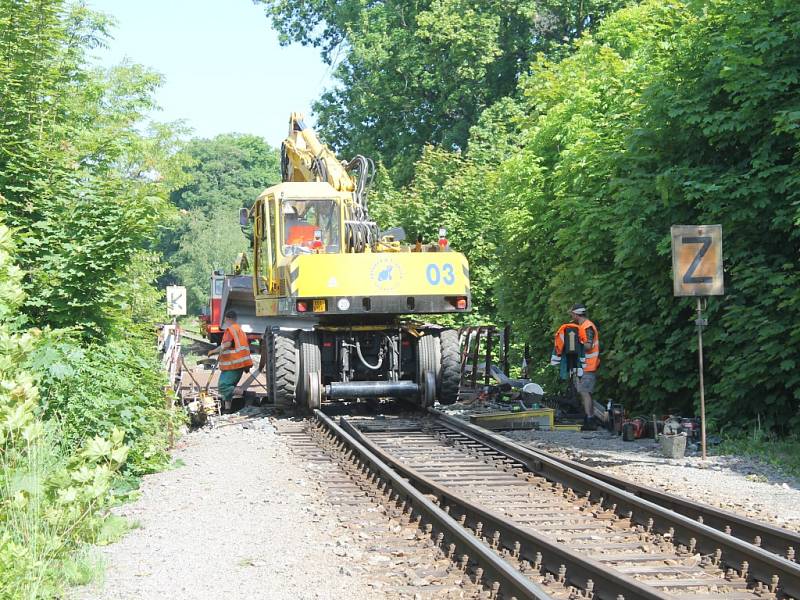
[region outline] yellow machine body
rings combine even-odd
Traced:
[[[264,317],[312,318],[316,321],[332,321],[337,317],[464,312],[470,309],[469,269],[465,256],[458,252],[444,251],[437,245],[413,247],[384,239],[375,249],[357,253],[345,252],[345,227],[347,203],[351,201],[351,192],[337,192],[328,182],[285,182],[269,188],[259,196],[250,213],[254,225],[252,274],[256,316]],[[291,239],[293,228],[308,233],[312,227],[321,234],[314,248],[314,239]]]
[[[281,147],[281,183],[262,191],[251,208],[240,211],[240,223],[252,241],[250,257],[239,260],[222,304],[246,316],[253,331],[262,331],[260,368],[266,373],[270,397],[277,407],[318,408],[323,401],[393,398],[415,399],[423,406],[457,401],[460,381],[459,331],[405,317],[416,315],[467,313],[471,308],[468,262],[462,253],[451,251],[442,230],[434,243],[404,244],[404,232],[399,228],[381,233],[378,224],[368,217],[367,192],[376,172],[373,161],[361,155],[342,163],[304,122],[301,114],[293,113],[289,120],[289,132]]]

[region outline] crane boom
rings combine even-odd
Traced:
[[[303,182],[326,181],[332,185],[337,191],[352,192],[356,191],[356,182],[332,151],[319,140],[314,130],[306,125],[302,113],[293,112],[290,116],[289,123],[289,132],[282,145],[282,178],[284,182]]]
[[[358,155],[349,162],[340,161],[329,147],[321,142],[312,128],[306,125],[302,113],[292,112],[289,119],[289,132],[281,147],[281,169],[283,182],[325,182],[331,185],[336,191],[350,194],[349,201],[344,203],[345,246],[349,252],[364,252],[367,248],[375,249],[380,236],[377,224],[369,218],[367,203],[367,192],[375,173],[374,163],[371,159]]]

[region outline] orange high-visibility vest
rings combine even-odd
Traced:
[[[586,319],[579,327],[582,335],[582,341],[584,342],[588,341],[588,336],[586,332],[590,328],[594,330],[594,338],[592,346],[585,354],[585,362],[584,371],[589,372],[597,371],[600,363],[599,352],[599,332],[596,326],[590,320]]]
[[[554,343],[554,349],[551,358],[550,365],[559,365],[561,360],[561,356],[563,353],[565,341],[565,332],[569,329],[578,329],[578,339],[581,344],[587,343],[586,333],[576,323],[567,323],[561,325],[555,334]],[[583,364],[585,358],[581,357],[581,367]]]
[[[568,323],[560,326],[555,336],[554,344],[556,352],[559,356],[562,354],[564,346],[565,336],[566,329],[574,328],[578,329],[579,339],[580,343],[587,343],[586,331],[582,329],[576,324],[572,323]]]
[[[221,371],[241,369],[252,367],[253,363],[250,354],[249,343],[246,334],[237,323],[232,323],[226,330],[223,337],[223,343],[228,342],[232,344],[231,348],[220,352],[219,367]]]

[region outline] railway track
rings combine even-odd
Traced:
[[[708,526],[760,547],[779,556],[783,556],[792,561],[796,559],[796,550],[800,552],[800,534],[708,505],[670,494],[654,488],[642,485],[608,474],[601,470],[540,450],[535,450],[512,442],[507,438],[435,410],[431,409],[436,418],[451,427],[504,452],[514,454],[524,461],[535,460],[541,456],[549,459],[633,494],[638,497],[693,519]]]
[[[315,414],[318,439],[344,463],[350,463],[352,476],[367,478],[374,496],[383,498],[390,514],[414,521],[436,547],[477,582],[485,585],[489,596],[505,598],[717,598],[731,600],[755,598],[800,598],[800,567],[792,561],[705,525],[535,452],[482,430],[469,432],[470,424],[449,422],[440,416],[408,419],[341,419],[339,425],[318,410]]]

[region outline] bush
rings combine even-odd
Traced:
[[[784,1],[716,0],[709,2],[650,2],[618,12],[603,23],[594,38],[579,41],[576,53],[559,63],[540,61],[520,87],[530,118],[525,125],[522,148],[501,167],[499,194],[515,199],[513,213],[506,215],[507,243],[502,244],[504,265],[516,272],[528,272],[519,283],[501,281],[501,313],[535,328],[540,357],[544,359],[552,332],[572,301],[586,301],[598,322],[604,349],[603,390],[638,410],[691,410],[697,399],[697,375],[692,301],[672,298],[669,232],[671,224],[716,223],[723,224],[726,296],[709,301],[707,340],[708,415],[720,425],[749,423],[759,416],[767,428],[790,429],[799,423],[800,378],[791,349],[800,345],[800,332],[790,326],[800,315],[798,168],[800,164],[798,83],[795,71],[784,66],[800,62],[800,5]]]
[[[56,420],[60,425],[64,443],[68,449],[79,448],[88,439],[98,436],[106,437],[116,429],[123,431],[130,450],[125,472],[136,476],[163,468],[167,462],[167,438],[169,422],[175,413],[166,409],[163,390],[167,380],[156,358],[152,339],[134,334],[124,340],[111,340],[82,346],[76,337],[68,332],[49,332],[46,343],[40,344],[30,355],[28,366],[39,374],[41,401],[45,417]]]
[[[24,297],[19,291],[22,274],[10,261],[13,250],[9,229],[0,225],[0,598],[12,600],[54,596],[68,579],[66,567],[71,564],[74,553],[84,542],[102,542],[117,526],[113,520],[107,520],[105,510],[114,500],[111,481],[128,456],[122,429],[110,429],[108,440],[98,436],[85,439],[80,448],[71,451],[60,443],[61,431],[56,422],[44,420],[33,375],[25,367],[27,357],[43,342],[38,332],[16,333],[14,317]]]
[[[602,359],[599,395],[623,401],[634,412],[696,411],[698,383],[693,301],[672,297],[670,225],[719,223],[723,225],[726,296],[709,300],[705,340],[709,420],[721,427],[746,425],[759,419],[766,428],[788,433],[800,423],[800,372],[792,349],[800,347],[800,329],[792,325],[800,316],[800,101],[796,64],[800,63],[800,4],[786,0],[747,0],[673,1],[651,0],[621,10],[603,20],[593,36],[583,36],[561,60],[540,56],[521,79],[516,95],[487,109],[473,130],[466,155],[428,148],[416,166],[416,179],[400,193],[390,191],[379,198],[381,213],[398,216],[406,227],[448,225],[455,247],[467,251],[479,317],[509,322],[532,347],[536,364],[546,364],[555,331],[573,302],[584,301],[600,330]]]

